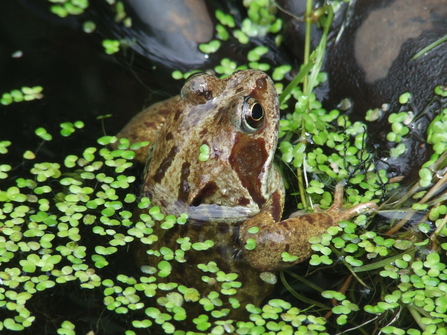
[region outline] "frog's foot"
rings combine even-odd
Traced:
[[[299,210],[294,212],[289,215],[288,219],[293,218],[299,217],[299,216],[311,214],[308,211],[304,210]],[[322,213],[325,211],[323,210],[322,210],[318,204],[317,204],[313,206],[313,209],[315,213]]]
[[[376,212],[379,210],[378,205],[371,201],[362,203],[348,209],[343,209],[343,195],[344,191],[343,189],[343,185],[339,183],[336,186],[334,196],[334,201],[331,207],[326,212],[331,215],[335,220],[339,222],[339,221],[348,220],[362,213]]]
[[[328,212],[329,211],[333,208],[337,209],[341,209],[343,204],[344,187],[343,186],[341,183],[338,183],[335,188],[334,196],[334,200],[333,205],[329,208]]]
[[[321,209],[319,205],[314,205],[313,209],[315,213],[321,213],[326,212],[339,221],[348,220],[362,213],[377,212],[379,207],[373,202],[367,202],[359,204],[351,208],[347,209],[343,209],[343,200],[344,188],[342,184],[338,183],[335,188],[334,196],[334,200],[332,206],[326,211]],[[300,216],[310,214],[304,210],[300,210],[292,213],[288,218],[295,218]]]
[[[247,220],[241,225],[239,233],[241,242],[245,245],[250,241],[254,248],[250,247],[245,249],[246,258],[253,267],[261,271],[273,271],[283,269],[297,263],[301,262],[310,257],[312,253],[311,244],[308,242],[310,237],[320,235],[326,232],[327,228],[338,225],[338,222],[350,219],[361,213],[375,211],[379,210],[377,206],[374,202],[368,202],[360,204],[348,209],[342,209],[343,191],[343,186],[340,184],[336,186],[333,205],[327,211],[323,211],[316,206],[314,213],[296,212],[293,217],[277,222],[276,223],[271,214],[273,210],[267,206],[258,214]],[[290,260],[286,258],[290,255],[295,259]],[[255,231],[250,231],[252,227],[256,227]]]

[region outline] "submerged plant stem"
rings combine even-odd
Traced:
[[[435,250],[437,246],[439,250],[439,244],[435,242],[437,242],[438,234],[443,230],[447,223],[447,215],[445,215],[442,221],[436,229],[430,236],[430,240],[432,243],[432,249]]]
[[[407,307],[409,311],[420,328],[424,331],[426,330],[426,326],[425,324],[421,322],[421,316],[416,308],[415,309],[413,305],[408,305],[408,307]]]
[[[431,188],[419,202],[421,204],[423,204],[427,202],[447,181],[447,173],[444,173],[444,174],[441,179],[439,179],[437,183],[432,187]]]
[[[447,181],[447,173],[444,173],[444,174],[441,179],[439,179],[437,183],[431,187],[431,188],[420,201],[416,202],[419,204],[425,204]],[[414,212],[410,212],[402,219],[392,228],[386,232],[387,235],[391,235],[397,232],[414,214]],[[404,198],[406,199],[418,190],[419,186],[419,180],[407,194],[408,195]]]
[[[445,35],[427,46],[415,54],[411,59],[411,60],[415,60],[417,59],[426,53],[443,43],[447,41],[447,35]]]
[[[298,275],[295,273],[288,270],[284,270],[287,274],[295,278],[308,286],[319,292],[323,292],[325,290],[318,286],[314,283],[308,280],[303,277]]]
[[[283,284],[292,295],[299,300],[309,304],[310,305],[314,305],[319,307],[325,310],[330,310],[330,307],[326,306],[323,304],[319,302],[305,297],[297,292],[291,287],[287,281],[284,276],[284,271],[280,271],[280,277],[281,281]]]

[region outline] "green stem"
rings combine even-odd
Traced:
[[[447,35],[445,35],[432,43],[426,47],[421,50],[412,57],[411,60],[415,60],[439,45],[447,41]]]
[[[411,304],[407,306],[408,309],[411,314],[416,322],[423,331],[425,331],[426,327],[426,325],[425,324],[421,322],[421,316],[418,311],[418,310],[415,309],[413,305],[411,305]]]
[[[304,65],[308,65],[310,56],[311,32],[312,26],[311,14],[313,6],[313,1],[311,0],[307,0],[306,3],[305,23],[306,25],[305,37],[304,54]],[[308,87],[307,82],[308,84],[308,79],[307,75],[304,79],[303,84],[303,92],[305,92],[307,87]]]
[[[330,310],[331,308],[317,301],[307,298],[304,296],[295,291],[288,283],[284,276],[284,271],[280,271],[280,277],[281,281],[288,291],[296,298],[310,305],[314,305],[319,307],[323,309],[324,310]]]
[[[303,209],[307,209],[308,207],[308,202],[307,195],[305,191],[306,188],[304,184],[304,174],[301,168],[298,168],[297,171],[298,187],[300,195],[302,206],[303,204]]]
[[[326,13],[328,14],[319,21],[323,21],[323,33],[318,47],[317,48],[316,52],[315,65],[308,79],[308,83],[307,88],[303,86],[303,90],[304,94],[309,96],[312,92],[317,82],[317,77],[319,73],[323,63],[323,59],[325,52],[327,44],[327,39],[330,27],[332,22],[333,16],[333,10],[331,4],[324,7]]]
[[[312,282],[308,280],[303,277],[296,274],[290,271],[286,270],[283,271],[287,273],[287,274],[295,278],[308,286],[321,293],[322,292],[325,290],[323,289]]]
[[[282,103],[286,97],[286,96],[290,94],[293,89],[294,88],[301,82],[302,82],[309,72],[314,65],[314,63],[310,63],[301,67],[299,72],[295,77],[287,86],[283,91],[280,96],[279,98],[279,102]]]
[[[356,273],[375,270],[378,269],[383,268],[387,265],[391,264],[392,263],[396,260],[402,258],[402,254],[412,254],[416,251],[416,247],[411,249],[407,250],[403,253],[401,253],[394,256],[389,257],[380,261],[370,264],[356,267],[352,267],[352,271]]]
[[[313,0],[307,0],[306,5],[305,22],[306,26],[304,52],[304,61],[299,72],[284,90],[281,94],[279,98],[280,103],[282,103],[295,87],[301,82],[303,82],[303,91],[305,95],[310,96],[317,83],[317,77],[322,66],[324,54],[326,49],[328,33],[333,17],[333,10],[331,5],[324,6],[324,10],[327,16],[320,18],[323,26],[323,33],[318,47],[315,52],[316,55],[312,57],[310,52],[311,42],[312,16],[313,4]],[[304,174],[301,168],[297,168],[298,187],[304,209],[308,207],[308,202],[305,190],[304,178]],[[304,124],[301,127],[301,139],[305,139],[306,136]],[[307,113],[310,109],[309,107]]]

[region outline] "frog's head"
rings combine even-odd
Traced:
[[[255,70],[243,70],[223,79],[207,74],[196,75],[186,82],[181,92],[181,100],[170,113],[156,143],[146,178],[146,189],[153,199],[159,191],[163,194],[159,204],[165,207],[181,202],[188,207],[204,207],[211,205],[221,208],[233,208],[237,211],[242,210],[248,212],[244,216],[255,214],[282,184],[281,178],[273,164],[273,158],[277,143],[279,120],[278,96],[272,81],[265,73]],[[199,159],[200,147],[205,144],[209,149],[209,156],[207,160]]]

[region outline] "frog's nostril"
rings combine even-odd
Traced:
[[[256,80],[256,85],[258,89],[262,89],[266,87],[266,83],[265,78],[261,78]]]

